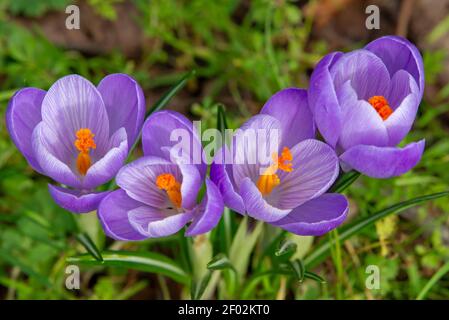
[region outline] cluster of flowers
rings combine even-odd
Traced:
[[[275,129],[280,133],[279,146],[272,155],[272,164],[264,169],[260,163],[251,163],[245,158],[255,152],[256,144],[239,145],[234,154],[235,164],[223,161],[229,151],[226,144],[217,152],[207,178],[207,163],[190,161],[174,162],[169,152],[176,142],[170,139],[171,131],[182,128],[189,134],[190,148],[202,151],[201,141],[191,121],[174,111],[158,111],[145,119],[145,101],[142,90],[135,80],[124,74],[106,76],[97,87],[79,75],[69,75],[56,81],[47,92],[36,88],[24,88],[13,95],[7,110],[7,126],[14,143],[35,170],[52,178],[63,186],[49,185],[49,191],[57,204],[70,211],[80,213],[96,210],[106,234],[118,240],[137,240],[174,234],[188,224],[185,235],[192,236],[211,231],[219,221],[225,205],[233,210],[301,235],[321,235],[342,224],[348,212],[348,202],[344,195],[327,192],[339,176],[340,168],[344,171],[355,170],[373,178],[386,178],[401,175],[418,164],[424,149],[424,140],[402,147],[397,147],[412,127],[424,91],[424,75],[422,58],[415,46],[403,38],[388,36],[375,40],[362,49],[347,53],[335,52],[324,57],[313,72],[308,90],[292,88],[282,90],[271,97],[258,115],[249,119],[233,137],[232,144],[248,129],[266,131],[266,143],[270,142],[269,131]],[[143,158],[124,165],[131,148],[142,133]],[[115,177],[119,189],[96,193],[95,189]],[[317,128],[325,142],[316,140]]]

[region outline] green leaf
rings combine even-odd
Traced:
[[[103,259],[100,251],[87,233],[80,233],[76,235],[76,238],[83,246],[97,261],[103,261]]]
[[[417,297],[417,300],[423,300],[427,295],[430,290],[445,274],[449,272],[449,261],[448,261],[435,273],[423,288],[420,292]]]
[[[233,267],[230,261],[226,255],[222,253],[218,253],[207,265],[207,268],[211,270],[216,270],[233,269]]]
[[[394,205],[369,216],[358,220],[339,229],[339,241],[344,241],[355,235],[365,228],[372,225],[377,221],[391,214],[397,214],[407,209],[428,201],[444,197],[449,195],[449,191],[437,193],[419,197],[408,200]],[[335,244],[335,239],[329,241],[323,242],[316,247],[311,254],[306,257],[304,261],[307,269],[312,268],[327,257],[330,253],[331,246]]]
[[[218,107],[217,114],[217,129],[223,134],[224,134],[226,129],[228,129],[224,106],[223,104],[217,104],[217,109]]]
[[[336,193],[340,193],[344,191],[361,176],[361,173],[360,173],[356,171],[349,171],[349,172],[342,174],[333,185],[330,190],[330,192]]]
[[[322,277],[312,272],[306,271],[305,270],[304,277],[318,282],[322,284],[324,284],[328,282]]]
[[[199,282],[196,282],[192,281],[191,290],[191,296],[193,300],[200,300],[203,295],[209,283],[211,278],[212,272],[208,271],[205,275]]]
[[[296,278],[297,276],[299,282],[303,282],[305,275],[305,268],[303,263],[302,260],[298,259],[294,259],[296,260],[289,261],[289,265],[296,275]]]
[[[117,251],[103,251],[102,253],[103,261],[101,262],[92,257],[91,255],[87,254],[80,255],[68,258],[67,261],[71,263],[78,263],[91,266],[118,267],[120,268],[133,269],[145,272],[155,273],[167,276],[180,283],[184,284],[188,284],[191,278],[171,259],[163,255],[151,252],[139,252]]]
[[[160,98],[147,113],[145,117],[145,118],[152,114],[153,113],[158,111],[165,107],[168,103],[187,83],[196,73],[196,71],[192,70],[185,75]]]
[[[297,247],[296,243],[288,239],[284,239],[280,241],[278,249],[275,251],[275,255],[279,257],[287,255],[289,256],[293,255],[296,251]]]

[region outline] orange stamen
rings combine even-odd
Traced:
[[[294,159],[289,148],[288,147],[284,147],[279,157],[277,153],[273,153],[273,164],[265,170],[265,171],[259,178],[256,185],[259,190],[264,196],[270,194],[274,188],[280,184],[280,177],[275,173],[279,170],[286,172],[291,172],[293,169],[291,161]]]
[[[389,117],[393,112],[393,111],[389,105],[388,102],[385,97],[381,96],[372,96],[368,101],[373,107],[376,111],[381,117],[384,121],[388,119]]]
[[[166,173],[159,175],[156,179],[156,186],[160,189],[166,191],[167,195],[170,200],[177,208],[181,207],[182,200],[181,189],[181,185],[172,174]]]
[[[81,128],[75,134],[77,139],[75,140],[74,144],[78,151],[80,152],[77,158],[76,162],[77,168],[80,174],[84,176],[87,172],[91,165],[91,159],[89,153],[90,149],[96,149],[96,145],[94,139],[94,135],[89,128]]]

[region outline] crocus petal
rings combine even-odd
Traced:
[[[203,149],[197,132],[190,121],[184,116],[174,111],[164,110],[152,114],[145,122],[142,131],[142,145],[145,156],[154,156],[162,158],[167,158],[167,153],[164,149],[165,146],[177,151],[174,155],[184,159],[189,159],[189,164],[196,164],[203,179],[205,177],[207,166],[203,161]]]
[[[200,190],[202,184],[202,180],[199,172],[196,166],[187,164],[180,164],[179,167],[182,177],[181,191],[182,199],[182,208],[187,209],[192,209],[196,205],[197,199],[198,194]]]
[[[98,209],[98,216],[101,223],[106,234],[113,239],[127,241],[136,241],[146,239],[145,235],[139,233],[130,223],[128,217],[128,212],[141,206],[143,204],[128,197],[128,196],[124,190],[119,189],[114,191],[105,197],[101,202]]]
[[[111,74],[102,79],[97,88],[103,99],[107,112],[109,120],[109,134],[111,135],[124,126],[128,137],[128,146],[131,147],[140,131],[143,124],[145,113],[145,100],[143,92],[139,84],[132,78],[125,74]]]
[[[186,225],[192,218],[192,214],[188,212],[175,214],[167,216],[163,210],[147,206],[142,206],[128,212],[129,221],[133,227],[141,233],[150,238],[162,237],[171,235],[176,233]]]
[[[275,207],[269,204],[262,196],[261,192],[257,189],[256,185],[252,182],[250,178],[244,178],[241,184],[240,189],[240,194],[246,207],[247,214],[252,217],[256,219],[268,222],[272,222],[281,219],[290,213],[292,209],[283,210]]]
[[[395,146],[401,142],[410,130],[415,119],[419,105],[419,90],[414,79],[412,77],[408,72],[401,70],[394,75],[391,85],[389,102],[396,107],[393,113],[385,122],[389,137],[389,146]]]
[[[412,75],[418,85],[420,94],[418,100],[421,100],[424,89],[424,69],[422,57],[415,45],[414,45],[404,38],[396,36],[384,36],[369,43],[364,49],[368,50],[372,52],[382,59],[389,72],[391,77],[399,70],[403,69]]]
[[[308,93],[309,106],[315,119],[318,129],[328,144],[335,148],[342,128],[342,115],[340,105],[338,102],[332,78],[330,74],[329,69],[340,59],[343,54],[340,52],[335,52],[325,56],[316,66],[310,80],[310,87]]]
[[[349,210],[349,203],[345,196],[338,194],[323,194],[323,195],[307,202],[291,211],[292,212],[282,219],[272,223],[274,225],[296,234],[306,236],[317,236],[322,235],[339,226],[345,219]]]
[[[277,172],[281,183],[272,192],[267,198],[268,202],[275,207],[282,209],[293,209],[314,198],[318,197],[327,191],[337,178],[339,173],[339,163],[338,158],[335,152],[329,145],[317,140],[310,139],[299,143],[291,150],[293,158],[293,171],[289,172]]]
[[[9,102],[6,113],[6,122],[7,128],[14,143],[27,160],[30,166],[35,170],[41,173],[43,173],[34,154],[32,147],[32,134],[34,129],[42,119],[41,114],[41,109],[42,101],[46,93],[44,90],[33,88],[25,88],[16,92]]]
[[[77,190],[72,190],[65,188],[56,186],[49,184],[48,186],[50,194],[53,198],[56,203],[61,207],[71,212],[76,213],[85,213],[93,211],[97,209],[100,203],[111,191],[100,192],[84,193]]]
[[[227,163],[227,158],[232,163],[232,158],[228,149],[226,145],[223,148],[219,149],[215,156],[210,168],[210,177],[213,182],[217,185],[223,198],[224,203],[231,209],[241,214],[245,214],[245,207],[242,199],[235,189],[235,184],[232,178],[232,167],[231,163]]]
[[[88,169],[87,173],[82,182],[84,188],[89,189],[97,187],[112,179],[121,168],[127,157],[128,153],[127,135],[124,128],[120,128],[110,139],[108,151],[102,158],[97,161]]]
[[[265,104],[260,113],[270,115],[279,120],[281,125],[282,137],[282,145],[291,148],[299,142],[306,139],[315,138],[315,127],[312,114],[308,106],[307,91],[303,89],[293,88],[289,88],[280,91],[273,95]]]
[[[257,179],[264,169],[272,164],[272,154],[280,149],[281,126],[279,120],[269,115],[260,114],[251,118],[238,129],[233,138],[233,155],[234,159],[233,172],[233,176],[237,189],[245,177],[249,177],[254,180]]]
[[[368,176],[375,178],[388,178],[401,175],[412,169],[420,160],[424,150],[425,145],[425,141],[423,140],[418,142],[409,144],[403,148],[389,147],[380,147],[361,145],[353,147],[341,155],[340,159],[346,164],[342,167],[346,170],[354,169]]]
[[[363,100],[347,101],[347,110],[343,124],[339,144],[344,150],[356,145],[363,144],[381,146],[386,146],[389,139],[387,130],[382,119],[372,106],[367,102]]]
[[[32,138],[32,146],[37,160],[43,172],[54,180],[62,184],[78,189],[82,187],[81,181],[77,175],[76,176],[67,163],[71,161],[66,149],[62,148],[58,148],[58,143],[59,139],[54,131],[44,122],[40,122],[33,131]],[[61,159],[66,159],[66,162],[62,162]]]
[[[210,180],[206,177],[206,194],[201,203],[192,211],[193,217],[192,223],[188,228],[185,234],[187,236],[194,236],[205,233],[213,229],[218,223],[220,219],[224,209],[224,204],[219,190],[215,184]]]
[[[118,186],[125,190],[129,197],[148,205],[158,208],[164,208],[172,206],[165,192],[157,187],[156,182],[157,177],[161,174],[167,173],[173,175],[177,181],[181,182],[182,176],[178,166],[164,159],[156,157],[143,157],[124,166],[117,175],[116,180]]]
[[[390,81],[390,76],[388,71],[382,60],[370,51],[361,49],[363,50],[356,50],[345,54],[334,64],[330,70],[332,76],[334,80],[334,84],[336,89],[343,85],[349,80],[351,80],[351,85],[357,93],[359,99],[367,100],[373,96],[380,95],[385,96],[388,92]]]
[[[95,136],[96,149],[92,150],[92,154],[99,157],[103,156],[107,151],[109,139],[109,122],[106,110],[101,95],[92,83],[80,76],[76,75],[70,75],[62,78],[55,82],[50,88],[44,98],[42,104],[42,120],[57,134],[58,140],[59,148],[66,148],[67,152],[71,152],[75,160],[78,152],[74,146],[77,131],[82,128],[88,128]]]

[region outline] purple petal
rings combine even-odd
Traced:
[[[266,199],[274,206],[281,209],[293,209],[314,198],[318,197],[327,191],[335,181],[339,173],[339,160],[334,150],[328,145],[320,141],[311,139],[298,143],[291,151],[293,158],[293,171],[289,172],[277,172],[281,182]]]
[[[98,216],[101,223],[106,234],[113,239],[127,241],[134,241],[146,239],[147,237],[139,233],[130,223],[128,217],[128,212],[141,206],[143,204],[128,197],[124,190],[119,189],[114,191],[105,197],[101,202],[98,209]]]
[[[264,167],[268,167],[271,164],[273,152],[278,152],[280,148],[279,144],[280,142],[281,126],[279,120],[271,116],[259,114],[249,119],[235,134],[233,138],[233,155],[234,159],[233,172],[233,178],[236,183],[237,190],[244,178],[249,177],[254,180],[258,178]]]
[[[356,50],[343,55],[333,66],[330,70],[330,72],[334,80],[334,85],[337,90],[349,80],[351,80],[351,85],[354,89],[359,99],[367,100],[373,96],[380,95],[384,96],[388,93],[390,78],[388,71],[382,60],[370,51],[361,49],[363,50]]]
[[[422,140],[418,142],[408,144],[405,148],[387,147],[380,147],[361,145],[353,147],[341,155],[340,158],[344,165],[344,169],[347,170],[354,169],[368,176],[375,178],[388,178],[401,175],[410,170],[418,164],[424,151],[425,141]]]
[[[169,147],[174,149],[179,148],[180,157],[186,157],[190,160],[188,164],[196,164],[203,179],[205,177],[207,166],[203,161],[203,149],[198,134],[194,128],[192,122],[179,113],[172,111],[164,110],[152,114],[145,122],[142,131],[142,143],[145,156],[154,156],[162,158],[167,158],[167,153],[163,147]]]
[[[143,92],[139,84],[132,78],[125,74],[111,74],[102,79],[98,86],[98,90],[102,96],[108,116],[109,122],[109,134],[111,135],[124,126],[128,137],[128,146],[131,147],[140,131],[143,124],[145,113],[145,100]]]
[[[332,78],[330,74],[329,69],[341,58],[342,54],[341,52],[335,52],[325,56],[316,66],[310,80],[310,87],[308,93],[309,106],[315,119],[316,124],[321,134],[324,138],[331,146],[335,147],[342,127],[342,118],[341,109],[339,104],[337,98]]]
[[[405,38],[394,36],[384,36],[369,43],[365,48],[366,49],[376,54],[383,61],[389,72],[391,77],[398,71],[402,69],[405,70],[412,75],[419,87],[420,96],[418,100],[421,100],[424,89],[424,69],[422,57],[417,48]]]
[[[347,101],[347,110],[345,114],[341,135],[339,141],[339,145],[345,150],[353,146],[361,144],[381,146],[386,146],[388,143],[388,133],[383,120],[373,107],[367,102],[363,100]]]
[[[65,188],[56,186],[49,184],[48,187],[51,195],[56,203],[61,207],[71,212],[76,213],[85,213],[93,211],[97,209],[100,203],[111,191],[100,192],[84,193],[77,190],[72,190]]]
[[[312,114],[308,106],[307,91],[303,89],[293,88],[288,88],[280,91],[273,95],[265,104],[260,113],[270,115],[279,120],[281,125],[282,137],[282,145],[290,148],[297,144],[298,142],[315,137],[315,128]]]
[[[280,209],[273,206],[268,203],[262,196],[262,195],[250,178],[244,178],[241,184],[240,189],[240,194],[246,207],[247,214],[252,217],[256,219],[268,222],[272,222],[281,219],[290,213],[292,209],[284,210]]]
[[[165,192],[157,187],[156,182],[157,177],[161,174],[168,173],[173,175],[177,181],[182,181],[182,176],[178,166],[164,159],[153,157],[143,157],[124,166],[117,175],[116,180],[118,186],[125,190],[129,197],[147,205],[159,208],[164,208],[172,206]]]
[[[339,226],[345,219],[349,210],[349,203],[345,196],[338,194],[324,194],[324,195],[309,201],[296,208],[288,215],[282,219],[271,224],[275,225],[295,234],[306,236],[317,236],[322,235]]]
[[[60,79],[53,84],[45,96],[42,103],[42,116],[43,120],[56,134],[58,138],[58,148],[65,148],[67,153],[71,153],[73,158],[76,159],[78,153],[74,145],[76,138],[75,133],[82,128],[88,128],[95,136],[96,149],[92,151],[93,156],[98,158],[103,156],[107,151],[109,139],[109,122],[106,110],[101,96],[97,89],[89,81],[78,75],[69,75]]]
[[[32,138],[32,145],[34,153],[43,173],[60,183],[76,189],[82,189],[82,183],[78,176],[74,174],[68,163],[75,161],[70,159],[70,155],[65,148],[58,148],[58,143],[59,139],[56,133],[44,122],[40,122],[33,131]]]
[[[105,183],[113,178],[123,165],[127,157],[128,153],[127,135],[125,130],[122,126],[110,139],[108,151],[102,158],[94,162],[92,166],[88,169],[87,173],[82,182],[83,183],[83,187],[89,189],[97,187]]]
[[[35,157],[32,147],[32,134],[34,129],[42,119],[41,114],[41,109],[42,101],[46,93],[44,90],[33,88],[25,88],[16,92],[9,102],[6,113],[6,122],[7,128],[14,143],[27,160],[30,166],[35,170],[42,173],[42,171]]]
[[[393,113],[385,122],[389,137],[389,146],[395,146],[401,142],[411,129],[416,116],[419,105],[419,90],[415,81],[410,74],[400,69],[393,77],[390,90],[390,95],[388,100],[391,106],[395,109]]]
[[[142,206],[128,212],[129,221],[133,227],[141,233],[150,238],[162,237],[171,235],[176,233],[186,225],[192,218],[192,213],[179,213],[171,215],[167,215],[167,213],[162,210],[147,206]]]
[[[232,165],[227,163],[226,162],[227,157],[230,153],[226,145],[224,148],[219,149],[215,156],[210,168],[210,177],[212,181],[216,184],[223,198],[224,203],[231,209],[241,214],[245,214],[245,209],[243,201],[240,195],[236,192],[232,178]],[[230,160],[232,163],[232,158]]]
[[[188,228],[185,234],[187,236],[194,236],[208,232],[214,228],[218,223],[220,219],[224,209],[224,204],[220,192],[215,184],[206,177],[206,194],[200,205],[197,206],[193,211],[193,219],[191,224]]]
[[[202,180],[199,172],[198,171],[196,166],[192,165],[185,165],[181,164],[179,167],[182,177],[181,189],[182,201],[182,208],[187,209],[193,209],[196,205],[198,194],[200,190],[202,184]]]

